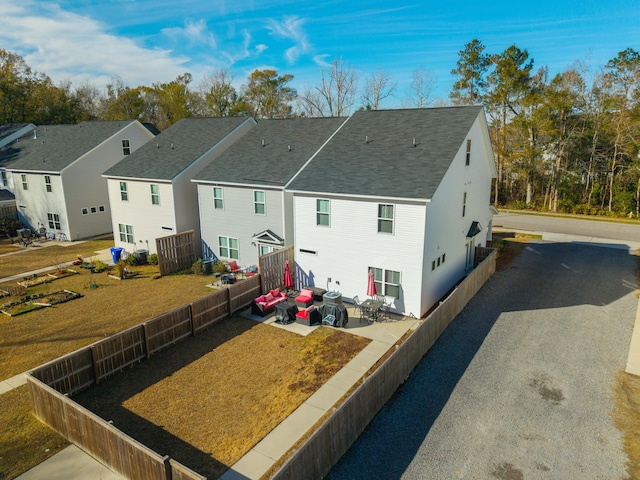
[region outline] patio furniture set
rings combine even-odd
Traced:
[[[348,315],[347,310],[342,303],[342,295],[338,292],[329,292],[318,287],[305,287],[298,292],[286,292],[275,289],[255,299],[252,303],[252,314],[263,317],[275,311],[276,322],[286,324],[295,322],[309,326],[323,324],[339,327],[345,327],[348,321]],[[323,304],[316,307],[315,302],[320,298]]]
[[[357,295],[353,298],[354,304],[360,315],[361,320],[365,319],[369,321],[385,321],[390,319],[390,305],[386,302],[386,298],[382,295],[375,294],[370,298],[360,303],[359,297]]]

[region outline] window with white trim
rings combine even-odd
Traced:
[[[213,187],[213,201],[214,209],[224,209],[223,187]]]
[[[102,205],[98,207],[100,213],[104,213],[105,211],[105,207],[106,206]]]
[[[470,164],[471,146],[471,139],[469,139],[467,140],[466,149],[466,166],[469,166]]]
[[[61,229],[61,225],[60,218],[59,214],[51,213],[47,213],[48,224],[50,229],[55,230],[59,230]]]
[[[381,294],[389,297],[398,298],[400,294],[401,275],[400,272],[373,267],[369,267],[368,270],[373,270],[374,276],[374,280],[378,294]]]
[[[92,206],[91,208],[90,206],[90,210],[91,214],[96,214],[97,212],[97,208],[96,206]]]
[[[44,177],[45,181],[45,185],[47,193],[48,192],[52,192],[52,189],[51,178],[49,175],[45,175]]]
[[[282,247],[270,245],[259,244],[259,254],[260,256],[265,255],[281,248]]]
[[[122,139],[122,145],[123,155],[130,155],[131,151],[130,144],[130,140],[126,139]]]
[[[89,212],[88,208],[84,207],[81,210],[82,215],[88,215],[89,213]]]
[[[119,182],[120,184],[120,188],[121,200],[124,201],[128,201],[128,197],[127,184],[126,182]]]
[[[132,225],[120,224],[119,225],[119,233],[120,241],[127,243],[134,243],[133,230],[133,229]]]
[[[157,184],[152,184],[150,185],[151,197],[151,201],[152,205],[160,205],[159,192],[159,185]]]
[[[316,199],[316,211],[317,225],[330,226],[330,200],[326,199]]]
[[[22,188],[24,190],[28,190],[28,186],[27,175],[25,174],[21,174]]]
[[[220,257],[227,258],[235,259],[239,259],[239,248],[238,239],[236,238],[221,236],[219,236],[219,249]]]
[[[4,170],[0,172],[1,178],[2,186],[7,187],[8,185],[8,180],[6,170],[5,172]]]
[[[394,205],[386,204],[378,204],[378,232],[385,233],[393,233],[394,213]]]
[[[258,215],[265,215],[266,211],[265,196],[265,191],[253,191],[254,203],[254,213]]]

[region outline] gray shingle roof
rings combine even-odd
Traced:
[[[250,117],[225,117],[223,118],[186,118],[180,120],[164,131],[154,139],[141,147],[105,172],[104,176],[166,180],[171,180],[197,160],[205,153],[244,122],[250,121]]]
[[[4,189],[0,189],[0,202],[7,201],[15,200],[15,195],[11,192],[8,190]]]
[[[12,134],[29,125],[31,125],[28,123],[22,123],[18,124],[8,124],[0,125],[0,140]]]
[[[355,113],[305,169],[287,187],[293,190],[332,194],[379,196],[398,198],[431,199],[482,108],[475,106],[396,110],[360,111]],[[413,139],[417,142],[414,148]]]
[[[80,157],[130,124],[133,121],[88,121],[73,125],[57,125],[39,126],[35,131],[37,139],[33,133],[23,136],[0,149],[0,166],[10,168],[27,171],[32,170],[58,172],[62,170]]]
[[[205,181],[227,183],[283,187],[346,119],[342,118],[291,118],[289,119],[263,119],[250,131],[198,174],[194,179]]]

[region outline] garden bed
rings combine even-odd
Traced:
[[[45,274],[41,276],[34,275],[34,276],[25,278],[23,281],[17,282],[19,286],[30,287],[46,283],[73,275],[79,273],[70,269],[59,269],[52,272]]]
[[[45,294],[43,293],[37,295],[25,297],[23,300],[6,304],[3,304],[1,311],[4,314],[10,316],[15,316],[23,314],[43,308],[62,303],[81,297],[82,295],[72,291],[66,290],[61,290],[54,292]]]

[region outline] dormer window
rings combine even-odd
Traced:
[[[123,155],[130,155],[131,151],[130,144],[130,140],[126,139],[123,139],[122,141],[122,145]]]

